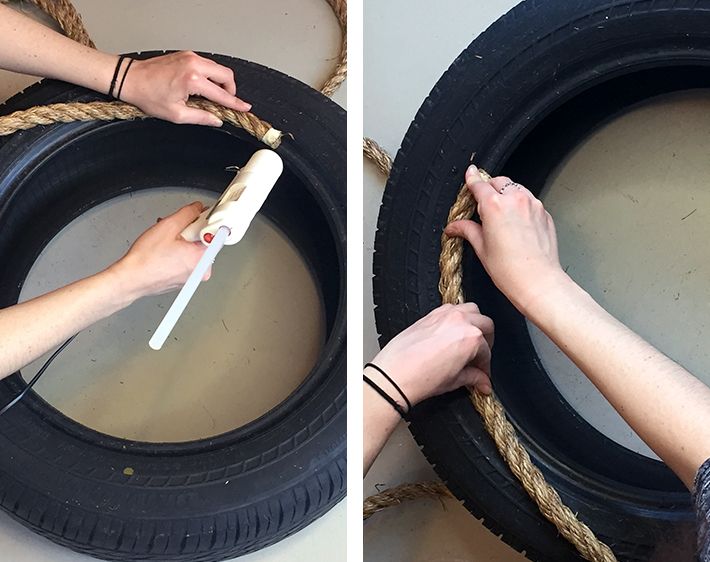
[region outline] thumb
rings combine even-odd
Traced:
[[[481,225],[471,220],[461,220],[457,221],[454,221],[448,224],[444,231],[449,236],[463,238],[467,240],[472,246],[477,254],[480,256],[483,251],[483,235]]]
[[[465,386],[472,387],[484,394],[491,394],[492,390],[491,382],[489,376],[482,370],[476,367],[471,366],[467,366],[460,372],[460,379]]]

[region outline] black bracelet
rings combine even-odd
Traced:
[[[131,66],[135,59],[131,58],[129,61],[124,73],[121,81],[119,87],[118,91],[115,97],[119,100],[121,99],[121,94],[124,83],[126,79],[126,77]]]
[[[381,368],[370,362],[365,364],[364,368],[370,367],[376,370],[386,378],[389,382],[399,393],[404,400],[407,406],[409,412],[412,408],[412,404],[404,393],[401,389],[389,375]]]
[[[407,414],[402,407],[381,388],[368,377],[363,374],[363,380],[385,400],[392,406],[403,419],[407,419]]]
[[[116,66],[110,86],[108,93],[109,97],[115,97],[113,93],[121,66],[123,61],[127,57],[124,55],[120,55]]]

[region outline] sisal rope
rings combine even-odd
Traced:
[[[139,109],[132,105],[121,102],[93,102],[89,103],[66,103],[35,107],[5,116],[0,116],[0,136],[8,135],[40,125],[97,120],[131,120],[149,117]],[[280,145],[283,133],[275,129],[267,122],[248,112],[237,112],[202,98],[193,97],[187,102],[189,106],[207,110],[221,119],[243,129],[274,150]],[[81,17],[69,0],[29,0],[53,18],[68,37],[91,48],[95,46],[83,24]],[[324,95],[331,96],[345,80],[347,73],[347,0],[326,0],[335,14],[342,32],[341,46],[337,64],[331,75],[325,82],[320,90]],[[0,0],[4,4],[8,0]]]
[[[422,482],[421,483],[405,484],[385,490],[385,491],[370,497],[365,500],[363,506],[363,519],[367,519],[378,512],[394,505],[398,505],[403,502],[409,500],[428,497],[434,497],[441,498],[446,497],[453,498],[452,494],[442,482]]]
[[[563,537],[573,544],[582,557],[592,562],[616,562],[616,558],[608,545],[598,539],[590,528],[577,517],[562,501],[556,490],[546,481],[543,474],[532,461],[527,451],[520,442],[512,425],[507,419],[502,403],[493,395],[485,395],[472,390],[470,396],[472,403],[481,416],[486,429],[494,441],[501,455],[545,518],[552,522]],[[462,269],[463,239],[449,236],[443,232],[441,240],[442,248],[439,263],[440,271],[439,290],[443,303],[460,304],[465,302],[462,286]],[[419,495],[397,495],[397,487],[366,499],[365,506],[377,505],[379,511],[407,499],[425,496],[443,496],[439,489],[425,487]],[[476,202],[469,190],[463,184],[448,215],[447,224],[459,220],[471,218],[476,208]],[[391,157],[373,141],[365,139],[363,146],[365,155],[372,159],[385,174],[389,173],[382,162],[392,162]],[[479,170],[485,182],[491,179],[484,170]]]
[[[5,136],[40,125],[81,121],[101,120],[105,121],[116,120],[131,120],[149,117],[135,106],[121,102],[89,102],[87,103],[60,103],[43,106],[36,106],[29,109],[15,112],[5,116],[0,116],[0,136]],[[280,144],[283,134],[251,113],[235,111],[202,98],[190,98],[187,105],[209,111],[223,120],[243,129],[272,148],[277,148]]]
[[[363,149],[364,155],[373,161],[382,174],[388,177],[390,174],[392,166],[392,158],[377,142],[370,138],[365,137],[363,140]]]
[[[337,64],[331,75],[320,88],[321,93],[329,97],[332,96],[346,78],[347,72],[347,0],[326,0],[333,11],[338,21],[341,31],[341,46]]]

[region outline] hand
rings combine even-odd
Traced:
[[[143,233],[134,243],[124,257],[108,269],[118,275],[119,287],[128,293],[131,301],[144,296],[159,294],[178,289],[183,285],[201,257],[206,248],[201,242],[186,242],[179,234],[201,214],[205,207],[199,202],[195,202],[182,208],[175,213],[163,219]],[[202,280],[207,281],[211,274],[211,268]]]
[[[473,302],[459,305],[443,305],[434,310],[392,339],[372,361],[386,372],[400,387],[413,405],[427,398],[457,389],[463,386],[471,386],[486,394],[491,393],[490,370],[491,348],[493,344],[494,325],[491,319],[480,314],[478,307]],[[399,402],[399,395],[384,378],[373,369],[368,369],[367,375]]]
[[[214,102],[237,111],[245,112],[251,109],[252,105],[236,97],[236,85],[233,71],[211,60],[202,57],[192,52],[179,52],[143,60],[135,60],[127,73],[121,96],[122,100],[135,105],[149,115],[182,124],[188,123],[204,125],[219,126],[223,123],[218,117],[204,110],[189,107],[185,104],[190,95],[200,95]]]
[[[538,296],[549,292],[549,282],[555,282],[561,277],[566,277],[560,266],[556,236],[553,220],[542,204],[529,190],[505,177],[496,177],[485,183],[475,166],[470,166],[465,175],[466,185],[473,195],[478,205],[478,213],[481,218],[481,224],[468,220],[454,221],[444,229],[447,235],[465,238],[471,244],[486,270],[498,288],[523,312]]]

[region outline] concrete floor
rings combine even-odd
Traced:
[[[317,357],[323,339],[324,325],[315,283],[297,252],[273,224],[258,218],[241,244],[226,250],[218,259],[213,280],[202,287],[174,334],[180,340],[190,339],[190,351],[171,340],[160,353],[147,349],[146,328],[154,328],[175,295],[147,299],[86,331],[52,366],[52,374],[37,385],[37,391],[67,415],[93,428],[121,437],[158,441],[177,441],[214,435],[254,419],[284,399],[301,381]],[[340,31],[329,7],[321,0],[300,2],[297,10],[286,0],[240,2],[238,8],[228,0],[210,2],[157,0],[149,3],[76,0],[76,5],[98,48],[111,52],[157,49],[190,49],[233,55],[273,67],[316,87],[328,76],[339,50]],[[100,269],[124,253],[131,241],[156,219],[195,199],[208,200],[202,192],[170,188],[119,198],[90,211],[66,228],[47,248],[34,267],[22,292],[25,299]],[[309,527],[278,544],[239,560],[258,562],[288,559],[345,560],[345,501]],[[0,516],[0,545],[5,560],[71,562],[92,559],[72,552],[38,537],[4,515]],[[250,319],[251,331],[239,337],[238,344],[249,351],[250,364],[239,381],[222,384],[240,352],[225,358],[219,338],[237,330],[236,319]],[[35,79],[0,71],[0,101],[9,97]],[[70,367],[90,355],[102,368],[77,373]],[[203,357],[211,358],[207,376],[191,377]],[[282,353],[274,354],[259,346],[260,342],[279,340]],[[227,284],[240,286],[239,298],[224,300]],[[98,251],[77,252],[79,241],[89,239]],[[264,370],[293,373],[288,379],[264,376]],[[210,322],[215,324],[214,337],[197,337]],[[335,101],[345,107],[345,86],[334,95]],[[193,368],[170,369],[170,365],[191,363]],[[29,367],[22,375],[29,376],[37,365]],[[214,387],[231,389],[215,394]],[[130,357],[130,369],[125,366],[125,357]],[[267,281],[250,283],[255,277]]]
[[[710,373],[705,324],[710,306],[709,273],[704,246],[691,241],[707,239],[710,202],[705,179],[710,173],[707,138],[710,127],[710,92],[695,90],[654,99],[634,109],[595,132],[560,167],[545,189],[542,197],[557,223],[562,264],[570,274],[608,309],[674,359],[696,373]],[[394,156],[411,120],[429,91],[456,56],[484,29],[515,5],[517,0],[496,0],[484,3],[448,0],[432,10],[426,5],[397,0],[385,3],[371,1],[365,2],[364,134],[376,139]],[[374,562],[389,560],[433,561],[512,562],[525,559],[489,532],[459,504],[426,500],[413,502],[378,515],[365,525],[365,561]],[[556,385],[575,408],[598,429],[629,448],[654,456],[581,374],[542,333],[533,332],[534,342]],[[365,479],[364,495],[401,483],[432,479],[437,477],[405,427],[401,424]],[[364,292],[365,360],[377,353],[371,286],[371,265],[375,227],[384,180],[372,164],[364,164]]]

